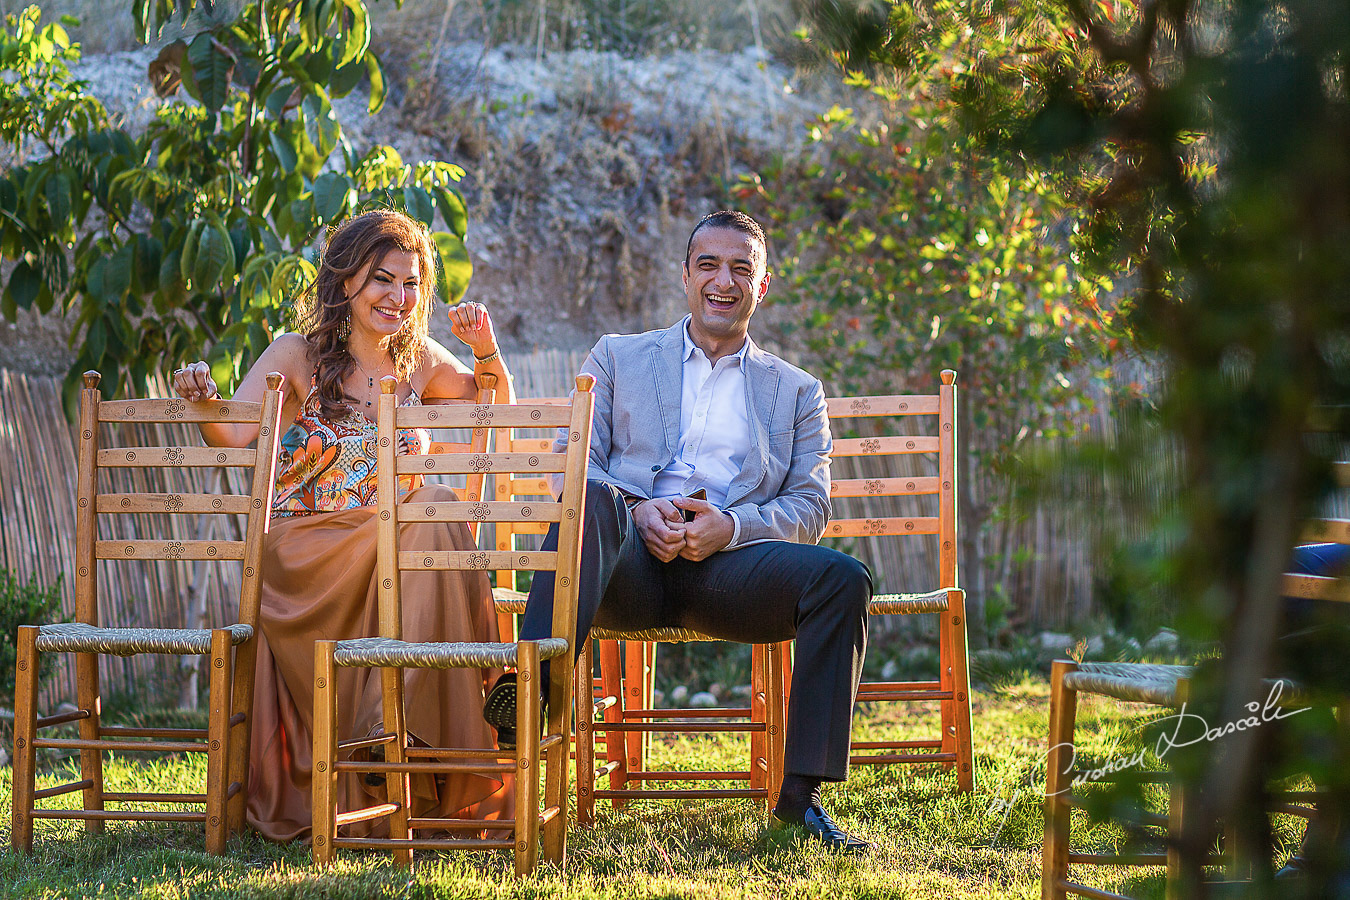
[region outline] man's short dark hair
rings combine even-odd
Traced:
[[[767,241],[765,233],[761,226],[748,214],[735,210],[718,210],[702,217],[694,227],[690,234],[686,250],[685,264],[687,268],[692,248],[692,243],[696,235],[705,228],[728,228],[743,232],[759,242],[764,251],[765,258],[764,262],[767,268]]]

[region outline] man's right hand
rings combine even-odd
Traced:
[[[632,511],[632,516],[645,546],[652,555],[663,562],[671,562],[685,545],[683,513],[667,499],[651,499],[638,504]]]

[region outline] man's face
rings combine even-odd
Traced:
[[[765,247],[752,236],[737,229],[725,227],[704,227],[694,236],[688,257],[683,266],[683,282],[692,318],[690,328],[696,343],[702,338],[718,341],[744,337],[748,329],[748,322],[768,290],[770,277],[766,270]]]

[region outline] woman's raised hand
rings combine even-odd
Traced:
[[[218,387],[211,376],[209,365],[204,361],[198,361],[176,370],[172,374],[172,387],[179,396],[190,401],[205,401],[218,396]]]
[[[497,351],[497,342],[489,313],[483,304],[475,302],[463,302],[449,308],[449,314],[453,334],[460,340],[467,344],[477,358],[484,359]]]

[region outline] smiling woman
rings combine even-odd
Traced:
[[[309,834],[313,646],[316,639],[336,640],[379,633],[375,583],[375,424],[370,417],[382,377],[395,376],[399,405],[475,397],[477,374],[495,374],[500,391],[511,397],[510,377],[499,354],[490,317],[481,303],[462,303],[450,309],[452,331],[475,354],[472,370],[428,335],[437,257],[425,228],[401,213],[381,209],[356,216],[331,232],[315,279],[297,306],[302,333],[282,334],[263,352],[234,395],[241,400],[259,396],[265,372],[285,375],[283,422],[271,524],[264,546],[261,611],[247,812],[249,823],[274,841],[302,838]],[[403,636],[410,641],[494,641],[499,639],[488,581],[484,572],[417,572],[403,581]],[[477,716],[455,716],[455,710],[482,708],[483,675],[469,670],[428,670],[409,674],[408,690],[424,700],[409,709],[408,731],[435,746],[491,747],[492,734]],[[473,775],[427,775],[413,780],[414,815],[499,818],[513,807],[512,781]],[[381,731],[379,681],[369,670],[342,669],[338,690],[346,702],[337,729],[341,740]],[[470,550],[476,547],[464,524],[447,523],[441,528],[420,528],[404,542],[409,550]],[[181,397],[198,402],[218,395],[205,361],[174,372],[173,387]],[[419,475],[399,477],[398,489],[409,503],[459,499],[447,486],[422,484]],[[345,808],[370,805],[364,794],[383,790],[351,774],[339,783],[339,803]],[[245,446],[256,437],[256,429],[214,426],[201,429],[212,446]],[[426,453],[427,434],[409,429],[399,434],[398,454]]]

